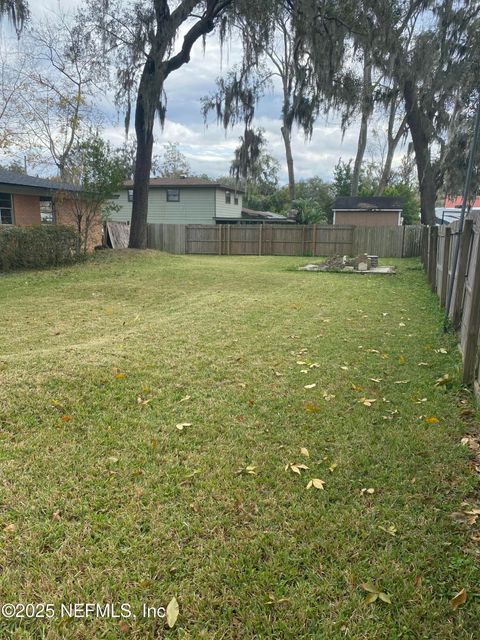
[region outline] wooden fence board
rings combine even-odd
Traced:
[[[369,254],[374,254],[380,257],[399,257],[420,255],[421,250],[422,230],[419,225],[412,227],[364,227],[324,225],[251,224],[229,225],[166,225],[148,224],[147,229],[148,247],[178,253],[214,255],[263,255],[315,257],[319,256]]]

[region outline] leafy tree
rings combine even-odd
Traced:
[[[69,171],[73,184],[77,185],[77,190],[66,193],[62,192],[56,197],[70,207],[72,217],[77,229],[80,240],[79,251],[86,252],[92,227],[108,220],[112,213],[118,210],[120,206],[115,203],[114,197],[124,183],[124,166],[117,156],[113,153],[108,142],[97,136],[93,135],[76,145],[74,151],[71,155]]]
[[[452,160],[459,156],[450,153],[455,143],[455,131],[470,97],[477,91],[478,57],[480,45],[479,23],[480,5],[466,0],[427,0],[420,2],[413,0],[389,0],[380,4],[373,0],[369,4],[375,17],[377,33],[377,63],[399,88],[405,105],[406,118],[415,154],[421,203],[422,223],[434,224],[436,195],[443,182],[448,158]]]
[[[124,168],[124,175],[126,180],[133,180],[134,176],[135,160],[137,143],[135,138],[130,138],[124,141],[123,145],[115,150],[115,154]],[[160,170],[160,164],[161,160],[158,155],[152,155],[151,177],[159,174]]]
[[[332,187],[334,197],[343,196],[347,196],[351,194],[352,170],[352,161],[345,162],[340,158],[335,166]]]
[[[182,154],[178,148],[178,143],[169,143],[164,146],[164,152],[163,157],[159,164],[159,173],[160,177],[178,178],[191,175],[191,168],[184,154]]]
[[[166,101],[164,83],[171,74],[189,62],[193,45],[197,41],[218,28],[222,42],[227,38],[231,21],[241,15],[246,17],[263,31],[262,46],[269,38],[271,17],[283,0],[263,0],[261,12],[257,0],[139,0],[134,3],[124,0],[87,0],[86,9],[81,13],[80,20],[86,30],[95,30],[101,34],[111,61],[116,66],[119,85],[118,99],[124,98],[127,108],[127,122],[129,121],[131,104],[135,99],[135,113],[134,117],[137,146],[130,240],[130,247],[141,248],[146,247],[146,225],[148,206],[148,183],[151,167],[153,144],[153,131],[156,115],[164,122],[166,114]],[[184,39],[179,47],[174,46],[181,30]],[[251,48],[248,54],[252,61],[257,52]]]
[[[27,30],[22,41],[22,55],[17,59],[16,71],[22,79],[22,88],[16,91],[13,100],[16,112],[17,143],[30,154],[32,164],[53,164],[62,180],[68,181],[69,158],[82,136],[87,134],[88,130],[100,122],[100,115],[93,106],[94,96],[98,88],[97,84],[102,77],[101,53],[94,38],[82,32],[66,14],[59,12],[55,18],[36,23]]]
[[[403,207],[402,216],[405,225],[417,224],[419,221],[420,203],[418,193],[418,191],[407,184],[399,181],[398,183],[387,186],[384,191],[383,196],[389,196],[400,197],[403,201]]]

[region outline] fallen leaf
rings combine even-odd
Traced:
[[[375,382],[375,383],[379,383],[384,379],[379,378],[369,378],[369,380]]]
[[[152,438],[151,441],[151,447],[153,450],[157,449],[158,445],[158,440],[156,438]]]
[[[190,395],[186,395],[186,396],[180,399],[179,402],[185,402],[191,399],[191,396]]]
[[[360,386],[352,383],[351,387],[353,391],[359,392],[363,391],[363,388]]]
[[[439,423],[439,419],[437,417],[433,416],[430,416],[425,418],[425,422],[426,422],[430,424],[435,424]]]
[[[395,537],[397,533],[397,528],[394,526],[396,525],[391,525],[388,527],[379,526],[379,530],[380,529],[392,536]]]
[[[405,364],[405,358],[402,354],[398,359],[400,365],[401,364]]]
[[[349,367],[347,366],[341,366],[340,368],[345,371],[348,371],[349,369]]]
[[[305,385],[304,388],[307,389],[311,389],[316,387],[317,386],[316,383],[312,383],[312,384]]]
[[[119,459],[118,458],[114,456],[111,456],[107,458],[107,461],[112,464],[114,464],[118,463]]]
[[[188,427],[192,426],[192,423],[186,422],[182,423],[180,423],[176,424],[176,428],[181,431],[185,428]]]
[[[336,395],[325,392],[324,391],[323,396],[324,400],[328,402],[335,398],[335,396]]]
[[[307,448],[302,447],[300,450],[301,455],[305,456],[305,457],[309,458],[309,452]]]
[[[417,366],[429,366],[429,364],[425,362],[421,362],[417,363]]]
[[[147,405],[154,399],[152,398],[148,399],[144,399],[140,396],[137,396],[137,404],[142,405]]]
[[[126,376],[126,374],[121,372],[117,372],[119,373],[115,373],[114,376],[117,379],[124,379]]]
[[[52,519],[57,521],[61,520],[61,512],[58,510],[52,514]]]
[[[179,606],[177,601],[175,597],[173,597],[167,606],[166,611],[167,624],[170,629],[174,627],[178,618],[179,612]]]
[[[310,480],[307,485],[307,489],[309,489],[313,487],[317,489],[323,490],[324,488],[325,482],[320,479],[316,478]]]
[[[237,473],[239,475],[243,474],[252,475],[256,475],[256,471],[257,467],[254,465],[249,465],[245,467],[238,470]]]
[[[118,625],[120,632],[124,633],[128,633],[130,630],[130,626],[123,620],[121,620],[118,624]]]
[[[376,400],[377,399],[371,399],[363,397],[358,400],[358,402],[364,405],[364,406],[371,407],[374,402],[375,404]]]
[[[61,419],[63,422],[67,422],[71,421],[72,417],[69,415],[63,415],[62,414]]]
[[[333,472],[336,468],[339,465],[336,463],[332,463],[329,468],[329,471],[333,473]]]
[[[449,374],[444,374],[441,378],[437,379],[435,383],[435,387],[445,386],[445,385],[449,384],[450,380],[450,378]]]
[[[309,469],[309,467],[303,464],[295,463],[288,463],[285,468],[286,471],[290,470],[295,473],[299,475],[301,475],[301,470],[305,470]]]
[[[16,528],[16,525],[12,523],[7,525],[6,525],[3,530],[6,533],[11,533],[15,532]]]
[[[452,610],[456,610],[467,601],[467,593],[466,591],[463,587],[450,601],[450,605],[452,609]]]
[[[461,524],[466,524],[470,526],[474,525],[476,523],[479,514],[474,512],[453,512],[451,515],[452,519]]]
[[[407,384],[411,381],[407,380],[402,380],[398,381],[395,381],[394,384]]]
[[[434,349],[435,353],[445,354],[449,353],[448,352],[446,348],[440,348],[438,349]]]
[[[361,494],[364,495],[365,493],[369,494],[373,494],[375,491],[375,489],[373,488],[362,488],[361,490]]]

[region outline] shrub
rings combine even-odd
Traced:
[[[68,264],[75,262],[80,258],[77,249],[79,242],[77,233],[70,227],[58,225],[48,225],[50,226],[10,227],[0,228],[0,270],[6,271],[11,269],[38,268]]]

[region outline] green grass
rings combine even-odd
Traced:
[[[459,387],[460,359],[453,336],[442,334],[442,314],[416,260],[394,261],[400,267],[397,276],[366,277],[294,271],[304,258],[172,256],[154,252],[98,255],[86,264],[58,270],[19,273],[0,277],[0,480],[0,601],[32,603],[129,603],[138,614],[142,603],[164,607],[175,595],[181,608],[176,626],[169,631],[163,620],[69,619],[0,621],[0,637],[26,640],[149,638],[232,639],[475,639],[480,625],[480,574],[477,526],[460,525],[450,513],[478,506],[479,484],[460,438],[477,423],[460,418],[461,409],[472,405],[470,395]],[[391,596],[392,603],[365,603],[364,582],[370,582]],[[449,600],[464,587],[469,600],[454,612]],[[305,489],[311,477],[325,480],[325,490]],[[289,462],[309,465],[300,476],[284,468]],[[452,388],[435,387],[435,381],[448,372]],[[252,464],[257,474],[237,473]],[[358,400],[377,399],[369,408]],[[299,453],[303,446],[311,453],[308,459]],[[180,432],[177,423],[192,423]],[[394,525],[396,536],[384,531]]]

